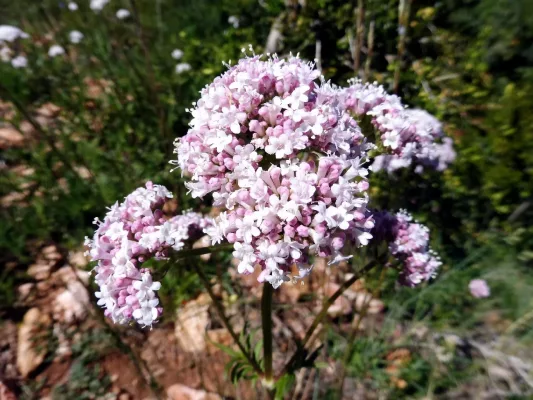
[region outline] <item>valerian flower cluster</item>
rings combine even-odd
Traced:
[[[177,164],[192,180],[186,184],[194,198],[212,194],[215,205],[226,208],[208,232],[215,243],[225,240],[234,244],[234,256],[240,260],[238,272],[251,273],[258,264],[262,270],[258,280],[269,282],[275,287],[291,279],[291,267],[295,264],[299,268],[298,278],[306,275],[311,269],[310,256],[330,257],[333,262],[350,258],[354,248],[369,244],[374,223],[371,213],[367,210],[369,185],[367,180],[369,153],[381,150],[406,161],[425,153],[440,133],[427,124],[420,123],[418,116],[405,109],[398,97],[387,94],[381,86],[353,81],[348,88],[339,88],[325,81],[313,65],[295,57],[283,60],[273,56],[265,59],[256,56],[245,58],[201,91],[200,99],[192,110],[191,128],[186,136],[176,141]],[[373,132],[363,132],[361,128],[366,122]]]
[[[314,256],[329,258],[330,264],[351,258],[358,247],[387,241],[391,254],[402,263],[401,283],[413,286],[434,276],[440,262],[429,248],[429,231],[402,212],[395,215],[369,210],[369,165],[378,155],[406,166],[412,163],[440,168],[434,148],[443,131],[427,115],[405,108],[397,96],[390,95],[379,85],[352,81],[349,87],[342,88],[325,81],[313,64],[292,56],[287,58],[253,56],[242,59],[201,91],[201,96],[190,111],[192,118],[188,133],[175,141],[177,160],[171,161],[189,178],[185,185],[194,198],[212,197],[213,204],[223,210],[213,221],[193,213],[168,219],[164,218],[161,207],[171,195],[165,188],[150,183],[130,194],[122,204],[113,206],[89,243],[92,260],[98,260],[96,280],[101,289],[97,294],[108,315],[120,322],[135,320],[144,325],[151,325],[161,314],[155,293],[161,286],[152,280],[150,271],[141,266],[149,258],[166,258],[170,251],[182,249],[186,241],[207,233],[214,245],[226,240],[233,245],[239,273],[249,274],[260,268],[259,281],[270,283],[275,289],[285,282],[305,277],[311,270]]]
[[[181,250],[187,242],[191,242],[202,236],[202,231],[211,224],[210,220],[194,212],[190,212],[165,219],[162,209],[165,203],[173,195],[164,187],[148,182],[145,187],[138,188],[125,198],[124,202],[115,204],[110,208],[103,221],[95,220],[98,227],[92,239],[87,238],[85,243],[89,248],[88,253],[93,261],[99,262],[94,270],[96,274],[95,280],[100,290],[95,294],[99,299],[98,304],[106,309],[105,314],[115,322],[124,323],[133,320],[144,326],[150,326],[160,316],[162,311],[155,293],[161,286],[159,282],[154,282],[150,270],[142,267],[143,263],[151,258],[160,259],[166,258],[171,250]]]
[[[298,277],[304,277],[310,270],[309,255],[332,257],[334,261],[347,258],[347,248],[368,244],[373,221],[366,208],[368,202],[366,174],[367,151],[375,147],[365,139],[357,122],[343,105],[341,92],[328,83],[317,83],[319,73],[312,64],[295,57],[284,60],[272,57],[264,61],[258,56],[244,59],[202,91],[201,98],[191,112],[193,116],[190,132],[176,143],[179,168],[192,176],[192,182],[186,183],[193,197],[202,197],[211,192],[215,205],[228,209],[216,219],[215,225],[209,232],[215,244],[225,239],[235,246],[234,256],[240,260],[238,272],[251,273],[257,264],[263,268],[258,280],[269,282],[275,287],[290,279],[290,268],[294,263],[299,269]]]

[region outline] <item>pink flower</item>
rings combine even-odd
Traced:
[[[133,319],[143,326],[151,326],[162,313],[156,293],[162,285],[158,282],[154,282],[149,270],[141,267],[144,262],[151,258],[164,258],[171,249],[180,250],[186,243],[198,239],[202,234],[203,230],[211,226],[211,220],[190,211],[167,220],[163,217],[162,206],[173,195],[164,187],[148,182],[145,187],[139,188],[127,196],[122,203],[117,203],[110,208],[103,221],[95,220],[98,226],[92,239],[86,238],[85,244],[89,249],[88,253],[93,261],[97,261],[95,280],[100,289],[96,294],[98,304],[106,309],[105,314],[118,323],[126,323]]]
[[[470,293],[476,298],[486,298],[490,296],[490,289],[486,281],[481,279],[474,279],[470,281],[469,286]]]

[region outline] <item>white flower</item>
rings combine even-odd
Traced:
[[[90,5],[90,7],[93,11],[98,12],[102,10],[109,1],[110,0],[91,0]]]
[[[121,239],[126,236],[127,236],[127,232],[124,228],[124,224],[121,222],[113,222],[109,227],[107,231],[106,236],[110,236],[108,237],[113,240]]]
[[[226,133],[222,130],[218,130],[215,132],[210,132],[210,136],[206,137],[205,144],[216,150],[220,153],[224,150],[224,148],[232,142],[232,136]]]
[[[162,287],[160,282],[154,282],[153,283],[151,273],[143,273],[140,281],[138,280],[133,282],[133,286],[137,291],[136,296],[139,301],[142,301],[148,299],[154,294],[153,292],[158,290]]]
[[[131,15],[129,10],[125,9],[120,9],[116,12],[116,16],[117,18],[122,20],[127,18]]]
[[[178,74],[191,70],[191,68],[190,64],[186,63],[178,63],[175,68],[175,72]]]
[[[286,259],[288,255],[287,247],[282,243],[269,243],[268,240],[264,240],[256,247],[259,251],[259,257],[264,260],[266,265],[268,269],[273,270],[278,270],[278,265],[286,263]]]
[[[236,221],[237,228],[236,234],[238,238],[243,240],[247,243],[252,243],[252,238],[260,235],[260,229],[256,226],[255,219],[253,215],[247,215],[243,218]]]
[[[116,305],[116,302],[113,297],[112,294],[109,289],[109,286],[104,284],[100,287],[100,291],[96,292],[95,291],[95,295],[99,300],[97,301],[97,305],[102,306],[104,306],[107,310],[112,311],[113,311]]]
[[[7,25],[0,25],[0,42],[4,41],[11,42],[15,41],[16,39],[23,38],[28,38],[29,36],[28,34],[24,32],[19,28],[13,26]]]
[[[3,62],[9,62],[11,59],[11,54],[12,52],[10,48],[6,46],[7,47],[0,47],[0,60]]]
[[[183,57],[184,53],[182,50],[178,49],[174,49],[171,54],[171,57],[177,60],[181,59]]]
[[[325,221],[328,227],[329,228],[333,228],[338,227],[343,230],[348,229],[350,220],[353,220],[354,216],[353,214],[349,214],[345,208],[332,206],[327,207],[325,203],[321,202],[311,208],[317,211],[315,218],[316,222],[320,223]]]
[[[49,50],[48,52],[48,56],[51,57],[55,57],[64,54],[65,52],[64,48],[58,45],[52,45]]]
[[[78,10],[78,6],[77,3],[73,2],[69,2],[68,5],[68,9],[71,11],[76,11]]]
[[[272,285],[274,289],[277,289],[282,283],[287,282],[291,279],[282,272],[283,271],[277,270],[272,270],[270,275],[265,278],[267,282],[268,282]]]
[[[236,16],[233,15],[228,18],[228,23],[230,23],[234,28],[238,28],[239,26],[239,20],[237,16]]]
[[[74,30],[69,33],[69,38],[70,42],[76,44],[81,42],[81,41],[84,37],[83,33],[79,32],[81,31]]]
[[[26,57],[19,55],[11,60],[11,63],[14,68],[26,68],[28,63],[28,61]]]

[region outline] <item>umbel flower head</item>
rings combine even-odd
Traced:
[[[377,241],[388,241],[390,253],[401,263],[400,283],[406,286],[413,287],[423,282],[435,277],[438,269],[442,263],[437,255],[433,252],[429,246],[429,229],[425,226],[414,221],[411,215],[403,210],[393,215],[387,212],[380,212],[374,214],[376,222],[372,233],[375,237]]]
[[[145,187],[140,187],[126,197],[123,203],[116,203],[110,208],[103,221],[96,219],[94,223],[98,226],[92,239],[86,238],[85,244],[89,247],[88,253],[93,261],[97,261],[95,280],[100,290],[95,294],[99,298],[98,305],[105,307],[105,314],[115,322],[124,323],[134,320],[144,326],[150,326],[162,313],[156,293],[161,286],[159,282],[154,282],[150,270],[142,267],[143,263],[151,258],[160,259],[166,258],[171,250],[181,250],[187,242],[191,242],[202,236],[202,231],[211,224],[210,220],[194,212],[187,212],[169,219],[164,218],[162,209],[165,203],[172,195],[165,187],[148,182]]]
[[[175,142],[178,166],[192,179],[185,184],[194,197],[213,196],[214,204],[226,208],[208,231],[214,243],[224,240],[234,244],[234,256],[240,260],[238,272],[251,273],[258,264],[262,270],[258,280],[270,282],[275,288],[291,278],[291,265],[297,265],[299,272],[297,278],[305,276],[310,270],[310,256],[330,257],[333,262],[349,258],[353,248],[367,244],[372,237],[373,218],[367,209],[368,197],[367,166],[369,153],[383,152],[410,163],[414,156],[427,153],[427,149],[440,134],[428,124],[419,124],[419,118],[406,110],[397,96],[387,94],[381,86],[353,81],[348,88],[339,88],[325,81],[313,64],[292,56],[285,60],[272,56],[254,56],[242,59],[201,91],[201,97],[190,111],[193,117],[187,134]],[[364,125],[369,132],[361,132]]]
[[[366,208],[368,201],[367,164],[367,151],[376,147],[365,139],[357,121],[343,103],[343,92],[322,79],[313,64],[291,56],[286,61],[273,56],[263,59],[259,56],[245,58],[201,91],[201,97],[192,110],[191,128],[186,136],[176,141],[177,164],[192,180],[186,184],[194,198],[212,194],[215,205],[226,208],[208,231],[215,243],[226,240],[234,244],[234,256],[240,260],[238,272],[251,273],[257,264],[263,268],[258,280],[269,282],[275,287],[290,279],[293,263],[299,268],[298,278],[310,272],[309,259],[311,255],[331,257],[334,262],[348,258],[350,248],[368,244],[373,221]]]

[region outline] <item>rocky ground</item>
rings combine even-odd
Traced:
[[[81,250],[64,254],[56,245],[43,245],[36,254],[35,260],[27,269],[29,280],[17,288],[17,308],[21,315],[5,320],[0,326],[0,374],[4,399],[19,396],[37,396],[41,398],[54,398],[63,390],[68,394],[70,390],[90,390],[92,382],[76,382],[76,368],[82,365],[88,375],[93,374],[94,381],[105,386],[106,398],[129,399],[147,399],[152,398],[189,399],[256,398],[258,392],[249,384],[231,385],[225,374],[225,366],[229,357],[214,344],[233,346],[232,338],[218,319],[208,295],[202,293],[176,310],[174,321],[162,323],[151,330],[143,330],[136,327],[118,327],[105,320],[92,299],[86,258]],[[314,280],[305,285],[287,283],[276,295],[275,302],[281,305],[274,313],[274,332],[276,343],[276,368],[281,368],[281,364],[294,350],[294,337],[302,338],[320,306],[319,300],[306,300],[311,292],[331,294],[338,288],[338,284],[330,283],[325,264],[321,261],[315,267]],[[328,310],[330,318],[338,320],[341,326],[349,327],[357,318],[357,312],[368,304],[368,317],[359,325],[360,329],[372,319],[374,324],[378,320],[384,305],[365,291],[362,282],[357,283]],[[259,328],[260,318],[257,305],[260,297],[260,287],[252,275],[243,280],[243,285],[249,296],[245,303],[229,298],[215,282],[214,289],[226,306],[227,312],[237,330],[242,329],[246,320],[250,331]],[[330,360],[330,370],[326,370],[321,379],[334,380],[335,363]],[[309,390],[300,382],[302,396]],[[314,345],[319,346],[320,335]]]

